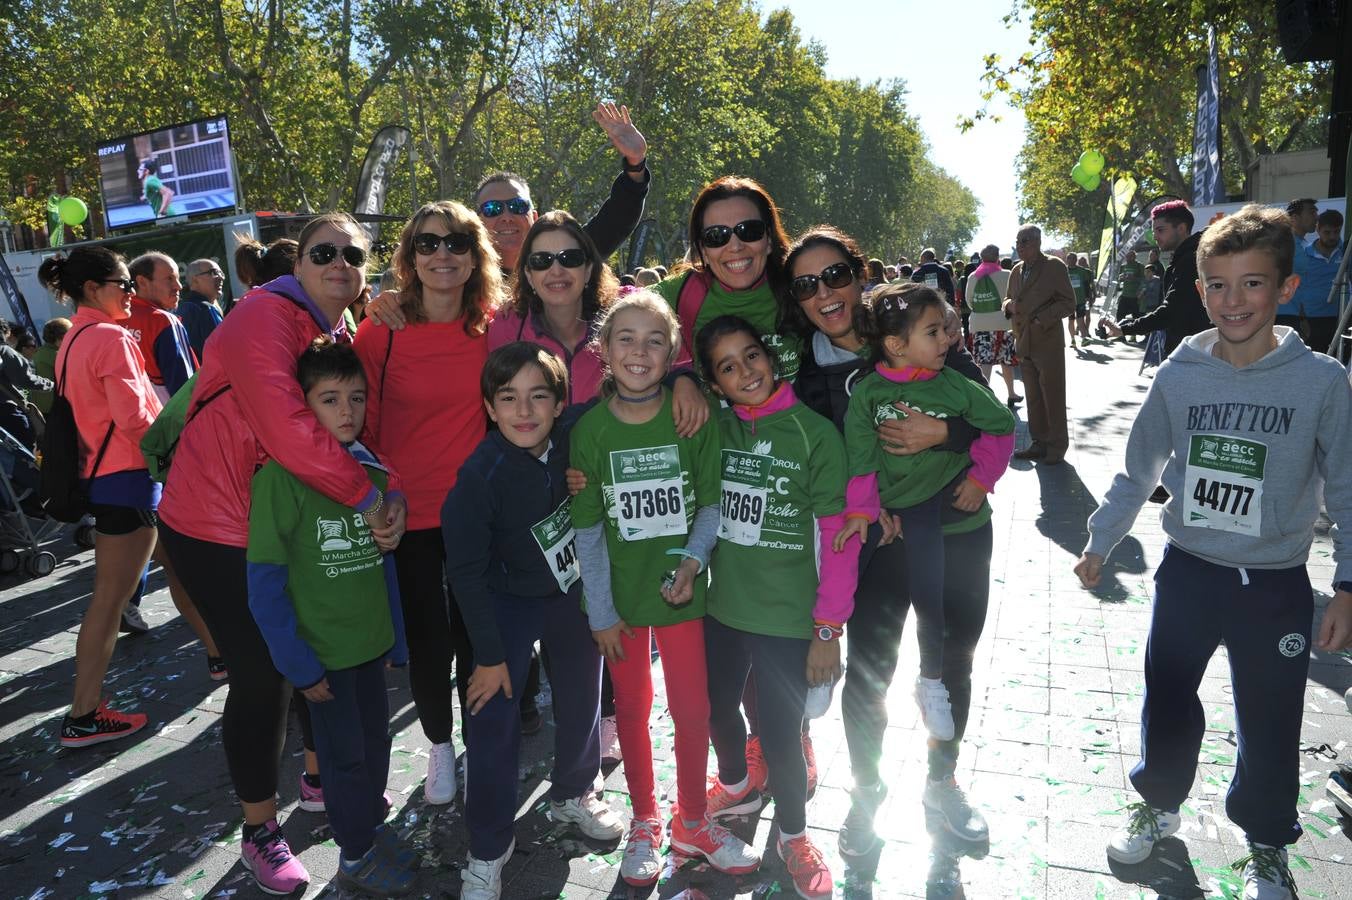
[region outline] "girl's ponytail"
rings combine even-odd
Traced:
[[[872,298],[864,297],[855,305],[852,315],[852,323],[855,334],[869,349],[871,359],[876,362],[882,359],[882,345],[883,337],[873,307]]]

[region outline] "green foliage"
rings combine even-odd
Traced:
[[[801,34],[789,11],[762,12],[752,0],[235,0],[11,0],[0,12],[0,133],[0,178],[4,196],[44,196],[58,182],[67,192],[97,203],[96,141],[213,113],[228,113],[246,200],[252,209],[350,208],[356,176],[371,136],[383,123],[406,123],[417,155],[416,190],[402,166],[390,186],[387,210],[402,215],[430,197],[467,198],[483,172],[508,168],[529,178],[539,208],[568,208],[585,218],[603,202],[619,169],[614,150],[589,114],[601,98],[627,104],[648,141],[652,183],[647,204],[671,253],[681,252],[690,202],[704,183],[728,172],[756,177],[775,195],[791,231],[829,221],[853,233],[872,254],[891,257],[926,246],[962,246],[976,227],[977,204],[970,191],[931,162],[901,82],[864,84],[826,78],[824,50]]]
[[[1246,172],[1262,154],[1320,146],[1325,138],[1322,121],[1330,88],[1329,64],[1286,65],[1278,49],[1274,4],[1265,0],[1203,0],[1125,5],[1102,0],[1022,0],[1009,18],[1026,18],[1032,35],[1032,48],[1011,63],[993,55],[986,57],[986,100],[1001,95],[1025,112],[1028,136],[1020,158],[1020,197],[1025,217],[1076,238],[1077,246],[1098,238],[1107,191],[1084,192],[1067,174],[1082,151],[1093,148],[1106,154],[1105,185],[1117,171],[1132,173],[1140,183],[1140,203],[1165,192],[1190,199],[1192,134],[1196,92],[1195,66],[1206,63],[1208,24],[1216,28],[1220,66],[1222,170],[1228,194],[1242,193]]]

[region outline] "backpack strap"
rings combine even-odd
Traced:
[[[54,390],[65,399],[64,388],[73,342],[85,331],[93,327],[96,323],[91,323],[73,334],[66,340],[66,355],[63,361],[60,376]],[[112,437],[115,425],[110,415],[110,422],[99,449],[96,455],[95,462],[89,478],[91,482],[96,476]]]
[[[691,270],[681,287],[677,298],[676,311],[682,328],[681,340],[684,351],[683,361],[688,360],[693,363],[694,359],[694,328],[700,310],[712,284],[712,276],[701,270]]]

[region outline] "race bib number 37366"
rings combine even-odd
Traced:
[[[1263,483],[1267,448],[1264,443],[1223,435],[1191,435],[1185,472],[1184,521],[1186,525],[1255,536],[1260,535]]]
[[[687,530],[679,449],[675,444],[655,447],[610,452],[610,463],[618,531],[622,540],[631,541],[685,534]]]

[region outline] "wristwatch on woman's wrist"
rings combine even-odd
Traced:
[[[840,638],[843,634],[843,628],[829,623],[817,622],[814,626],[814,631],[817,638],[823,641],[830,641]]]

